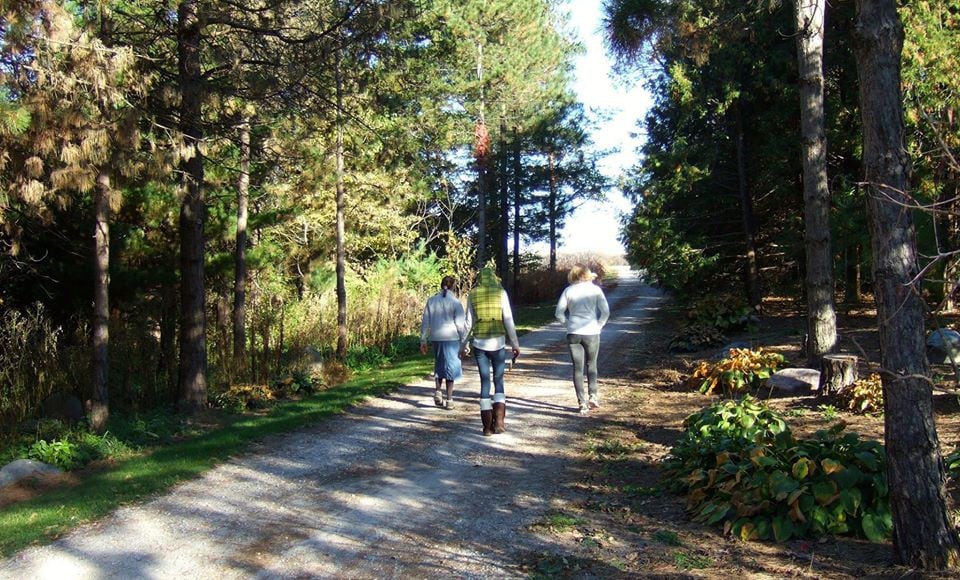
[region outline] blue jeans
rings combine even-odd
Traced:
[[[506,350],[502,349],[495,351],[486,351],[478,349],[474,349],[474,354],[480,376],[481,388],[480,399],[489,399],[491,387],[491,366],[492,368],[492,379],[496,393],[504,393],[504,376],[506,357]]]

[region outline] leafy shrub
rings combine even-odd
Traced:
[[[84,463],[97,459],[110,458],[119,458],[128,455],[134,451],[129,445],[109,432],[100,435],[84,431],[78,431],[75,436],[76,442],[81,454]]]
[[[670,350],[676,352],[692,352],[720,344],[725,340],[723,333],[714,326],[708,324],[694,323],[685,327],[676,335],[671,340],[669,344]]]
[[[758,387],[784,363],[783,355],[760,348],[756,350],[734,348],[729,350],[728,357],[713,364],[702,360],[686,383],[691,386],[696,387],[702,394],[711,395],[719,385],[724,396],[742,392]]]
[[[271,390],[274,396],[278,398],[287,398],[297,395],[301,396],[311,394],[319,390],[321,383],[321,378],[312,376],[304,371],[294,371],[288,376],[274,382],[271,386]]]
[[[355,370],[363,370],[377,368],[386,365],[389,361],[387,357],[379,348],[371,346],[356,345],[349,347],[345,361],[348,368]]]
[[[844,434],[844,423],[816,433],[813,439],[796,441],[782,417],[748,396],[741,401],[724,401],[687,418],[683,435],[662,466],[670,488],[686,493],[688,510],[696,521],[712,524],[723,523],[724,531],[745,540],[754,539],[784,541],[791,538],[843,534],[862,536],[878,542],[891,535],[892,525],[885,474],[885,455],[883,446],[852,433]]]
[[[75,468],[85,462],[81,456],[79,447],[65,439],[49,441],[41,439],[34,444],[28,451],[28,457],[32,459],[58,467],[65,470],[70,470]]]
[[[738,297],[729,295],[717,294],[713,294],[697,299],[690,307],[687,313],[688,318],[696,324],[711,326],[722,332],[735,331],[747,329],[756,322],[753,310]]]
[[[853,412],[863,414],[878,414],[883,412],[883,392],[880,374],[873,373],[867,379],[860,379],[841,391],[837,396],[838,402]]]
[[[270,387],[263,385],[245,385],[241,384],[232,386],[227,390],[215,396],[213,400],[215,406],[235,412],[242,412],[246,410],[264,408],[274,401],[275,397]]]

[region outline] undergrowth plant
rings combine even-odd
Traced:
[[[710,324],[698,323],[693,323],[683,328],[670,340],[669,347],[671,351],[678,352],[693,352],[721,344],[725,339],[724,334],[716,327]]]
[[[883,412],[883,396],[882,381],[879,374],[874,373],[864,379],[859,379],[837,394],[837,401],[844,407],[855,413],[864,414],[878,414]]]
[[[760,348],[756,350],[741,348],[733,348],[728,351],[728,356],[715,363],[701,361],[688,380],[687,384],[698,389],[702,394],[711,395],[718,387],[726,398],[727,397],[757,388],[785,362],[783,355]]]
[[[740,401],[723,401],[688,417],[684,424],[684,433],[662,466],[669,488],[686,493],[688,510],[696,521],[723,525],[724,531],[744,540],[754,539],[784,541],[792,538],[825,536],[829,534],[861,536],[879,542],[891,535],[892,525],[885,474],[885,455],[883,446],[875,441],[861,439],[855,433],[843,433],[845,425],[841,423],[808,439],[795,439],[783,417],[748,396]]]
[[[80,428],[76,428],[55,439],[39,439],[29,446],[25,453],[26,457],[49,464],[68,471],[80,468],[95,460],[107,458],[117,459],[127,455],[132,452],[131,448],[115,436],[108,432],[101,435],[91,433]]]
[[[238,413],[253,409],[259,409],[267,407],[276,399],[272,389],[268,385],[247,384],[231,385],[227,390],[213,396],[213,402],[215,406]]]
[[[716,294],[712,294],[695,300],[688,310],[687,317],[696,324],[711,326],[722,332],[744,330],[750,328],[755,322],[755,317],[752,309],[740,298],[728,295]]]

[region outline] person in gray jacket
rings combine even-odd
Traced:
[[[609,317],[609,307],[601,288],[592,282],[596,275],[587,266],[577,265],[570,269],[568,276],[570,284],[561,295],[556,308],[555,316],[566,328],[568,345],[573,364],[573,379],[580,413],[584,414],[600,406],[597,378],[597,361],[600,343],[600,334]],[[587,378],[588,392],[584,393],[584,374]]]
[[[462,367],[459,354],[461,342],[465,339],[467,332],[464,309],[454,291],[456,280],[451,276],[446,276],[441,279],[440,292],[429,298],[425,306],[421,325],[420,352],[426,355],[428,341],[432,343],[435,361],[434,367],[435,385],[434,402],[436,406],[448,409],[453,408],[453,396],[454,382],[462,377]],[[446,382],[446,396],[444,399],[442,387]]]

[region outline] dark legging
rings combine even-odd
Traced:
[[[589,396],[594,397],[598,396],[597,375],[597,362],[600,340],[600,335],[567,334],[567,338],[569,349],[573,363],[573,378],[577,396],[580,406],[586,405],[588,399],[584,391],[583,378],[585,373],[588,381]]]

